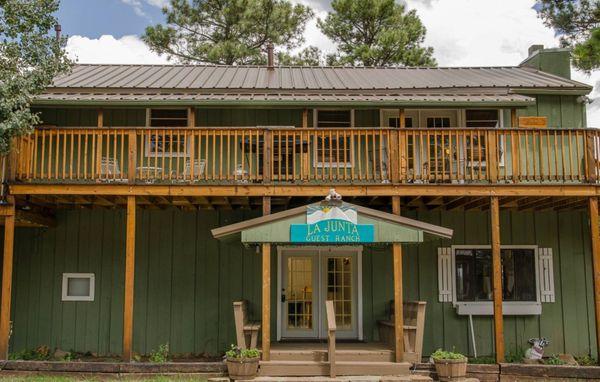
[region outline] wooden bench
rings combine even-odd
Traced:
[[[260,323],[248,321],[247,306],[247,302],[243,300],[241,301],[234,301],[233,304],[235,324],[237,344],[238,348],[242,349],[251,348],[257,348],[258,334],[261,327]],[[248,346],[247,338],[251,339]]]
[[[426,302],[421,301],[403,302],[404,334],[404,349],[405,353],[404,361],[416,363],[421,362],[422,354],[425,314]],[[378,321],[379,334],[380,340],[392,347],[395,347],[394,311],[394,301],[392,300],[389,305],[388,314],[388,319]]]

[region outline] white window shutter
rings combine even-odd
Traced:
[[[438,280],[439,298],[439,302],[452,302],[453,291],[452,290],[452,265],[451,267],[452,259],[452,251],[450,247],[439,247],[438,250]]]
[[[541,301],[544,303],[555,302],[554,282],[553,265],[553,259],[552,248],[539,248],[538,259],[538,272]]]

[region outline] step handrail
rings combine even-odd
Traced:
[[[326,308],[328,328],[328,358],[330,370],[330,378],[336,378],[335,363],[335,353],[336,331],[337,329],[333,301],[329,300],[326,303]]]

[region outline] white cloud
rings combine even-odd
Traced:
[[[137,15],[143,17],[147,17],[146,13],[143,11],[142,7],[142,3],[138,0],[121,0],[121,2],[132,7],[132,8]]]
[[[136,36],[126,36],[116,39],[110,35],[104,35],[97,39],[92,39],[76,35],[69,37],[67,44],[66,49],[70,56],[82,63],[125,64],[162,64],[167,63],[166,57],[160,56],[150,50],[140,38]]]
[[[161,8],[168,6],[170,2],[170,0],[146,0],[146,1],[149,5]]]

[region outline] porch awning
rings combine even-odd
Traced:
[[[247,244],[262,243],[326,244],[343,244],[396,243],[415,243],[422,242],[425,234],[443,238],[451,238],[453,233],[451,229],[392,214],[344,202],[340,200],[329,201],[325,201],[304,206],[217,228],[211,231],[214,237],[218,239],[238,239]]]

